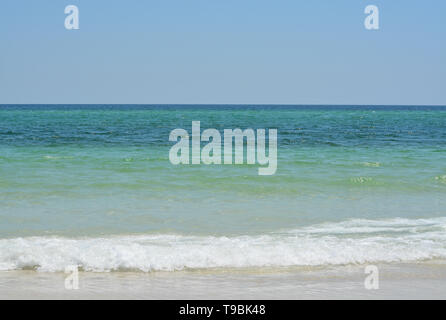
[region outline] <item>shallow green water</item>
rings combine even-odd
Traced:
[[[363,221],[361,228],[373,225],[373,221],[394,221],[399,217],[409,226],[415,221],[425,221],[436,230],[443,227],[446,214],[446,107],[320,107],[256,106],[0,106],[0,238],[63,236],[70,238],[145,235],[171,235],[199,237],[200,241],[209,237],[267,236],[318,226],[339,226],[350,221]],[[278,170],[274,176],[261,176],[257,174],[258,165],[222,165],[174,166],[169,161],[169,132],[177,127],[191,131],[191,121],[201,121],[201,129],[274,128],[278,129]],[[413,229],[379,230],[372,234],[399,236],[410,235]],[[364,232],[352,232],[352,239],[364,237]],[[328,227],[322,237],[334,236]],[[438,248],[446,250],[442,237]],[[348,238],[348,231],[340,237]]]

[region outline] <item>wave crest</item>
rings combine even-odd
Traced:
[[[202,236],[158,235],[122,236],[95,238],[72,239],[56,237],[39,237],[8,239],[0,239],[0,270],[35,269],[39,271],[53,272],[62,271],[69,265],[77,265],[85,271],[101,272],[135,270],[144,272],[163,271],[173,271],[189,269],[225,268],[277,267],[358,264],[381,262],[396,262],[446,258],[446,218],[412,220],[406,219],[378,220],[355,220],[317,225],[285,232],[253,236],[222,237]]]

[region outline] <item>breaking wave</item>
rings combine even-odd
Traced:
[[[0,239],[0,270],[10,270],[31,269],[47,272],[65,271],[66,266],[77,265],[84,271],[102,272],[117,271],[140,271],[144,272],[163,271],[174,271],[190,269],[312,266],[359,264],[381,262],[399,262],[446,258],[446,218],[428,219],[353,220],[336,223],[328,223],[280,232],[253,236],[216,237],[210,236],[156,235],[117,236],[74,239],[58,237],[38,237],[7,239]]]

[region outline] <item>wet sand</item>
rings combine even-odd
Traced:
[[[317,268],[244,270],[206,270],[196,271],[143,273],[137,272],[90,273],[86,272],[79,272],[79,290],[65,290],[65,279],[67,275],[62,273],[45,273],[33,271],[22,271],[0,272],[0,299],[224,299],[390,299],[446,299],[446,264],[440,261],[425,263],[377,265],[379,269],[379,290],[366,290],[364,283],[366,277],[365,266],[346,266],[321,269]]]

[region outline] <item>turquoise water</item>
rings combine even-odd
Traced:
[[[0,270],[31,268],[53,271],[62,270],[64,265],[77,264],[89,271],[135,269],[143,271],[217,267],[254,267],[361,263],[371,261],[410,261],[446,257],[446,107],[212,106],[0,106]],[[201,129],[274,128],[278,129],[278,168],[275,176],[258,176],[257,165],[172,165],[169,161],[169,132],[177,127],[191,131],[191,121],[201,121]]]

